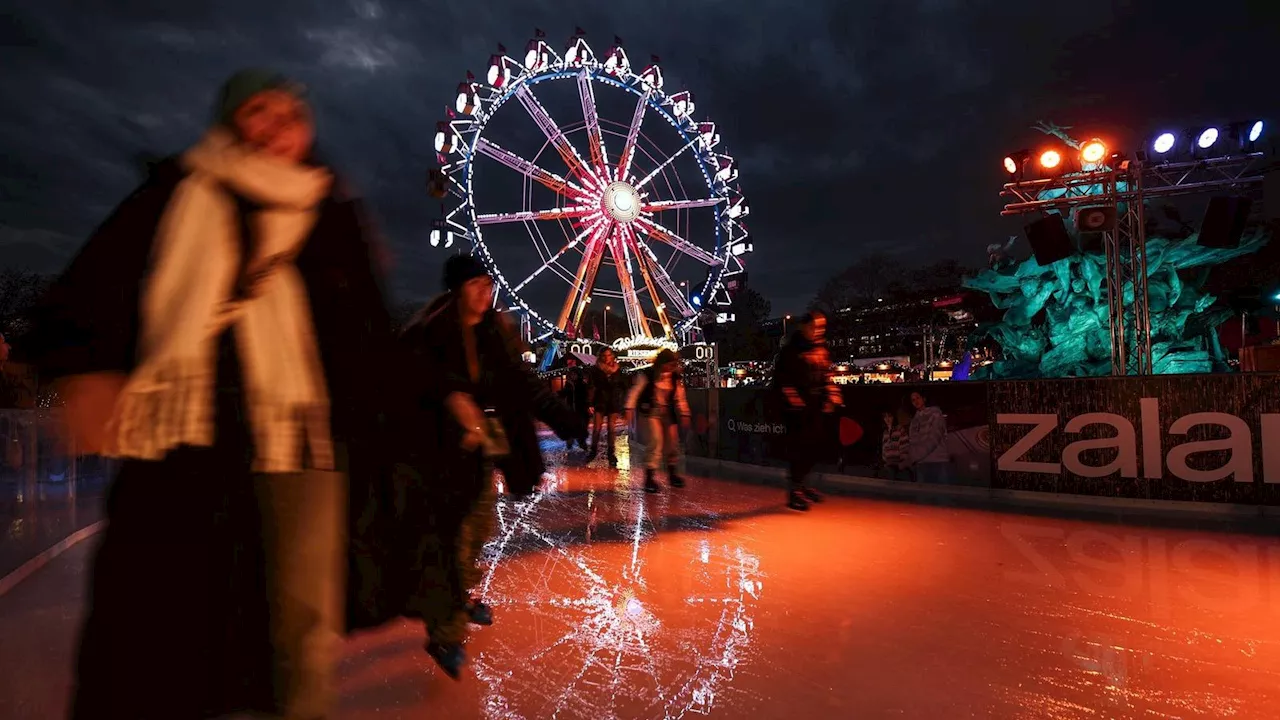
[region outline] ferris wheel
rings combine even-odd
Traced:
[[[482,80],[468,72],[436,133],[439,193],[452,202],[432,228],[432,246],[468,245],[495,277],[495,293],[526,316],[539,338],[586,336],[584,316],[617,306],[632,338],[672,339],[697,329],[700,317],[724,311],[731,302],[726,287],[744,278],[743,256],[754,250],[744,221],[750,210],[738,186],[736,161],[721,148],[714,122],[694,120],[694,95],[687,90],[666,94],[658,57],[636,74],[618,38],[602,58],[596,57],[579,29],[560,55],[537,30],[519,61],[499,45]],[[502,118],[519,115],[527,127],[527,149],[508,145]],[[604,112],[606,103],[622,111],[612,117]],[[563,99],[558,106],[542,99]]]

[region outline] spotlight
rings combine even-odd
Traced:
[[[1207,150],[1217,143],[1220,133],[1216,127],[1208,127],[1201,130],[1196,136],[1196,144],[1199,149],[1203,150]]]
[[[1048,171],[1056,171],[1061,167],[1062,161],[1061,153],[1056,150],[1050,149],[1041,153],[1039,157],[1039,164],[1042,169]]]
[[[1021,150],[1010,154],[1004,158],[1003,165],[1006,172],[1015,180],[1022,174],[1031,155],[1030,150]]]
[[[1159,135],[1152,144],[1152,148],[1155,153],[1162,155],[1171,151],[1174,147],[1176,143],[1176,136],[1170,132],[1166,132]]]
[[[690,299],[691,304],[695,307],[702,307],[702,299],[700,294],[693,294]]]
[[[1260,120],[1249,122],[1243,122],[1233,123],[1229,128],[1229,136],[1241,152],[1254,152],[1255,144],[1260,138],[1264,128],[1264,123]]]
[[[1099,164],[1108,156],[1108,149],[1105,143],[1098,139],[1092,139],[1083,145],[1080,152],[1080,158],[1082,163],[1094,165]]]

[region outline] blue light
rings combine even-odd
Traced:
[[[1153,150],[1158,154],[1164,154],[1170,151],[1175,146],[1176,138],[1173,133],[1166,132],[1158,136],[1153,143]]]
[[[1272,299],[1277,302],[1280,302],[1280,292],[1278,292],[1274,295],[1273,295]]]
[[[694,294],[691,298],[691,303],[696,307],[701,307],[702,303],[702,297],[698,294]]]
[[[1209,149],[1219,140],[1219,130],[1214,127],[1210,127],[1203,130],[1199,135],[1197,141],[1197,145],[1202,149]]]
[[[1252,125],[1248,135],[1249,142],[1256,142],[1260,137],[1264,128],[1264,123],[1260,119]]]

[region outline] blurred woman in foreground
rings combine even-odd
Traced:
[[[150,178],[112,213],[56,282],[39,312],[32,349],[43,380],[56,380],[77,450],[125,459],[108,499],[108,523],[94,561],[89,612],[82,632],[73,718],[187,719],[259,711],[290,719],[328,716],[334,692],[331,677],[343,630],[348,478],[378,436],[378,369],[391,346],[390,320],[379,285],[370,234],[360,206],[313,154],[313,118],[301,86],[269,71],[244,71],[231,78],[220,90],[213,127],[189,151],[155,165]]]

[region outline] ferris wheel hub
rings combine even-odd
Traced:
[[[639,216],[642,204],[639,192],[632,186],[626,182],[616,181],[607,186],[602,195],[602,209],[618,223],[628,223],[634,220]]]

